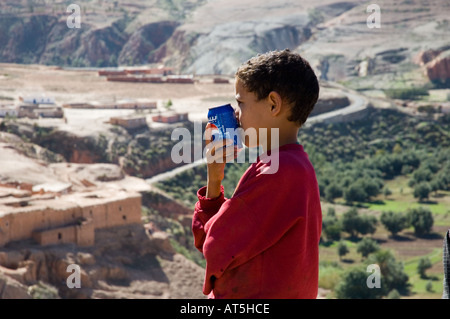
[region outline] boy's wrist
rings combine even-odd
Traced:
[[[218,212],[218,211],[225,200],[223,184],[220,187],[220,195],[215,198],[208,198],[206,195],[207,186],[200,188],[197,192],[198,201],[196,204],[196,210],[200,211],[203,213],[198,215],[200,219],[202,219],[203,224],[205,224],[211,216]]]
[[[216,198],[220,196],[221,192],[221,182],[222,182],[219,178],[219,180],[212,179],[208,179],[207,182],[206,197],[209,198]]]

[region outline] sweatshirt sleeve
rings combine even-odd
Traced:
[[[224,196],[224,188],[221,184],[221,188],[220,195],[216,198],[206,198],[206,186],[199,189],[197,193],[198,200],[195,207],[192,223],[192,229],[194,237],[194,244],[197,249],[201,252],[203,252],[203,245],[205,240],[206,234],[204,230],[204,226],[209,220],[213,216],[217,213],[222,205],[226,200]]]
[[[298,187],[299,193],[287,195],[280,185],[279,180],[271,175],[261,175],[240,186],[238,195],[222,202],[220,206],[214,206],[208,213],[203,210],[203,214],[197,214],[197,219],[203,219],[202,236],[199,240],[202,244],[202,251],[206,260],[206,272],[203,293],[208,295],[213,288],[214,279],[221,277],[224,272],[240,266],[273,245],[296,223],[303,219],[301,214],[292,214],[292,205],[306,204],[307,201],[299,200],[302,189]],[[299,208],[306,211],[306,206]]]

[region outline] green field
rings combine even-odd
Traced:
[[[379,223],[376,231],[371,237],[380,242],[381,248],[393,251],[396,258],[404,263],[404,271],[409,276],[410,294],[400,298],[427,299],[438,299],[442,297],[443,285],[442,246],[443,242],[441,238],[445,235],[445,230],[450,228],[450,191],[439,191],[436,197],[431,196],[428,202],[423,203],[414,198],[412,189],[408,185],[409,176],[400,176],[384,183],[393,192],[386,198],[381,194],[371,203],[361,203],[361,210],[379,217],[383,211],[391,211],[399,213],[406,212],[409,208],[426,207],[432,212],[434,220],[433,239],[419,238],[414,238],[412,226],[399,233],[399,238],[403,239],[407,238],[412,240],[407,244],[401,240],[393,239],[388,231]],[[350,252],[340,259],[337,250],[338,242],[327,245],[320,245],[319,287],[330,291],[327,297],[334,298],[333,290],[339,282],[344,271],[353,267],[365,267],[364,260],[357,250],[357,243],[344,236],[344,240]],[[421,257],[428,257],[432,264],[432,268],[426,271],[428,278],[420,278],[417,269],[418,263]],[[351,206],[344,206],[344,199],[337,199],[335,205],[328,203],[323,203],[324,216],[329,207],[335,207],[337,217],[341,215]]]

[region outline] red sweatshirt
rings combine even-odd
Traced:
[[[201,188],[197,194],[199,200],[195,206],[192,227],[196,247],[203,253],[206,260],[206,272],[204,281],[203,292],[211,298],[272,299],[317,298],[318,289],[318,249],[322,220],[319,191],[314,169],[301,145],[297,144],[286,144],[278,149],[279,166],[276,174],[263,174],[272,163],[265,163],[258,157],[257,161],[250,166],[241,178],[233,196],[229,199],[225,199],[223,185],[219,197],[212,199],[205,197],[206,187]]]

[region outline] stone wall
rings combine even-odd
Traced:
[[[43,246],[54,244],[61,244],[74,243],[80,246],[92,246],[95,241],[95,232],[94,225],[91,219],[80,222],[79,224],[63,226],[46,230],[34,231],[32,234],[33,239],[38,243]]]

